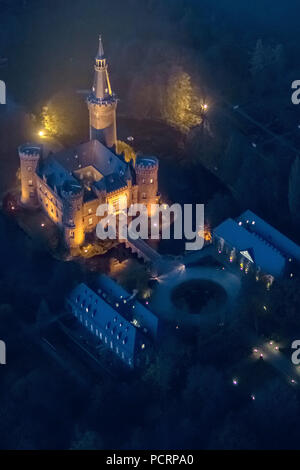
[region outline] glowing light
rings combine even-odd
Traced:
[[[263,354],[261,352],[260,357],[262,360],[263,358]]]
[[[232,382],[234,383],[232,384],[236,386],[237,384],[238,386],[238,379],[234,378]]]
[[[41,227],[44,228],[45,227],[45,223],[41,223]]]
[[[254,402],[255,398],[255,395],[252,394],[251,397],[251,398]]]
[[[45,136],[45,132],[42,130],[40,130],[38,134],[40,137],[44,137]]]
[[[267,308],[264,304],[263,308],[266,312],[267,310]]]
[[[142,344],[141,347],[141,349],[145,349],[145,344]]]

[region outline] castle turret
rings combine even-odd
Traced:
[[[116,114],[117,100],[115,95],[112,91],[108,71],[108,67],[104,53],[101,36],[100,35],[98,52],[95,58],[95,66],[94,64],[95,74],[92,91],[87,100],[89,112],[90,126],[90,140],[97,139],[106,146],[110,148],[116,148],[117,143],[116,122]]]
[[[136,176],[136,183],[138,186],[138,201],[139,203],[147,205],[149,216],[151,213],[150,208],[151,204],[157,204],[159,199],[158,190],[158,173],[159,163],[157,157],[139,157],[136,162],[135,168]]]
[[[83,243],[85,238],[83,216],[83,188],[78,184],[68,181],[64,183],[61,193],[63,201],[63,221],[64,237],[67,248],[75,248],[81,246]]]
[[[31,208],[35,208],[39,206],[39,202],[37,194],[36,177],[36,170],[40,159],[42,155],[42,146],[31,144],[25,144],[19,147],[20,168],[21,176],[21,203],[25,206]]]

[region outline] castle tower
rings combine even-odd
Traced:
[[[116,148],[117,141],[116,124],[116,115],[117,99],[111,88],[108,72],[108,67],[104,53],[101,35],[99,38],[99,47],[98,52],[95,58],[95,66],[94,64],[95,74],[92,91],[87,100],[89,112],[90,128],[90,140],[97,139],[106,146],[110,148]]]
[[[135,168],[136,176],[136,183],[138,186],[138,203],[147,205],[148,209],[148,214],[151,215],[150,206],[152,204],[157,204],[159,199],[158,190],[158,173],[159,163],[157,157],[139,157],[136,162]]]
[[[35,208],[39,206],[38,195],[37,197],[36,174],[36,170],[40,159],[42,155],[42,147],[38,145],[30,144],[24,144],[18,148],[20,161],[21,183],[21,204],[29,208]]]
[[[83,243],[85,238],[83,216],[83,188],[78,184],[69,181],[64,183],[62,190],[63,208],[63,224],[65,244],[69,248],[75,248],[81,246]]]

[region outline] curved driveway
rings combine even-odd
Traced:
[[[228,297],[227,302],[221,306],[217,307],[215,312],[221,322],[224,318],[224,314],[228,313],[232,304],[235,300],[240,288],[241,281],[239,277],[225,269],[213,267],[190,267],[185,269],[183,265],[177,267],[172,271],[157,278],[158,282],[153,294],[151,302],[151,309],[155,312],[162,318],[168,320],[173,320],[179,323],[184,323],[192,325],[200,325],[203,321],[207,320],[205,313],[193,314],[186,313],[175,307],[171,300],[171,295],[174,288],[184,282],[191,280],[207,280],[212,281],[220,285],[225,291]],[[209,314],[210,322],[217,316]]]

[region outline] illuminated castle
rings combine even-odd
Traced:
[[[151,204],[158,203],[158,161],[156,157],[139,157],[135,164],[126,162],[123,156],[117,154],[117,141],[116,118],[117,99],[111,88],[106,60],[104,56],[102,41],[100,36],[98,52],[95,59],[95,76],[92,90],[87,99],[90,125],[90,140],[73,148],[67,149],[57,153],[43,156],[42,146],[31,144],[20,145],[19,151],[21,174],[21,202],[23,206],[33,209],[41,207],[51,220],[55,222],[62,230],[66,245],[70,248],[76,248],[84,243],[86,233],[94,230],[100,218],[96,217],[96,211],[99,204],[111,204],[116,208],[123,207],[126,200],[128,205],[136,203],[146,204],[149,210]]]

